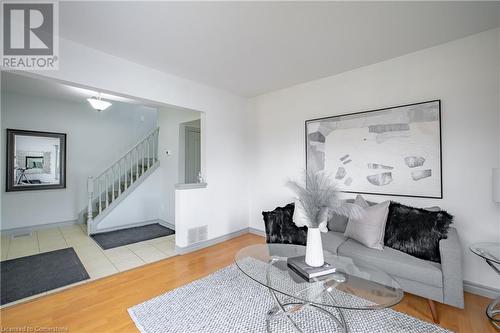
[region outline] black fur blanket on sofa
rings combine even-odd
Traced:
[[[267,212],[262,212],[263,217],[265,224],[267,243],[275,243],[288,244],[305,245],[307,237],[307,227],[298,228],[293,222],[294,204],[293,202],[283,207],[277,207],[275,210]]]

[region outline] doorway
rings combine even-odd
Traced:
[[[199,176],[201,169],[201,146],[200,127],[189,126],[185,126],[185,178],[184,180],[187,184],[199,182]]]

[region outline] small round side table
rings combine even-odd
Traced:
[[[493,270],[500,275],[500,242],[483,242],[481,243],[475,243],[470,246],[470,250],[475,254],[484,259]],[[500,330],[500,297],[498,297],[486,308],[486,313],[491,322],[496,328]]]

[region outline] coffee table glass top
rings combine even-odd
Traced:
[[[485,259],[497,264],[500,264],[500,242],[483,242],[481,243],[476,243],[471,245],[470,250],[475,254]]]
[[[349,309],[379,309],[392,306],[400,302],[404,295],[403,291],[397,282],[389,275],[365,262],[335,255],[324,250],[324,261],[336,268],[336,272],[313,280],[309,282],[304,279],[287,267],[287,257],[305,256],[305,246],[282,244],[260,244],[247,247],[237,253],[235,259],[237,265],[243,273],[255,281],[279,293],[293,298],[305,303]]]

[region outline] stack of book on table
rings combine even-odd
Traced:
[[[326,262],[320,267],[314,267],[310,266],[305,263],[305,256],[301,256],[297,257],[287,258],[287,266],[299,275],[306,280],[310,282],[315,279],[326,275],[331,274],[336,272],[336,268]]]

